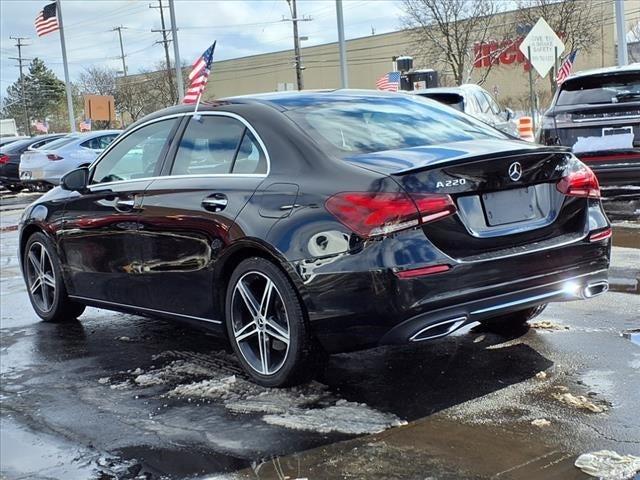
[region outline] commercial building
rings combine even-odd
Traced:
[[[509,11],[499,15],[496,24],[501,26],[500,39],[480,45],[470,46],[478,51],[493,49],[501,53],[492,61],[478,61],[470,76],[470,82],[477,82],[484,77],[483,86],[504,103],[514,108],[525,108],[529,98],[528,63],[517,47],[523,36],[521,21],[517,11]],[[265,92],[295,88],[294,50],[283,51],[216,62],[204,98],[209,99],[260,92]],[[418,52],[425,50],[425,45],[417,45],[411,35],[406,30],[347,40],[349,88],[375,88],[376,79],[393,69],[393,58],[402,55],[414,56],[414,68],[433,68],[440,73],[441,84],[451,84],[452,80],[445,65],[428,65]],[[574,71],[616,65],[615,0],[583,0],[594,21],[600,26],[588,51],[578,51]],[[338,43],[320,45],[302,48],[301,52],[304,69],[304,89],[339,88],[340,82]],[[551,95],[551,85],[548,77],[543,79],[534,73],[535,87],[541,108],[546,105]],[[640,0],[625,0],[626,26],[637,25],[640,21]]]

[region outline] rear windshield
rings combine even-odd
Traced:
[[[11,143],[4,146],[0,147],[0,153],[5,154],[10,154],[17,153],[26,148],[34,141],[30,138],[23,140],[19,140]]]
[[[454,93],[421,93],[417,95],[432,99],[439,102],[452,107],[460,111],[464,111],[464,99],[461,95]]]
[[[373,97],[335,97],[306,106],[295,108],[285,112],[315,140],[341,157],[357,154],[438,144],[483,139],[507,138],[504,134],[470,117],[432,101],[413,95],[398,94],[397,96]]]
[[[38,148],[40,150],[54,150],[62,147],[78,139],[78,136],[66,136],[45,144]]]
[[[556,105],[601,104],[620,103],[632,101],[640,101],[640,76],[637,72],[636,73],[620,74],[605,76],[595,76],[575,79],[566,81],[562,86]]]

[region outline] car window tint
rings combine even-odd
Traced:
[[[169,136],[175,123],[175,118],[156,122],[141,128],[128,135],[118,143],[100,159],[95,168],[93,175],[92,183],[103,183],[149,177],[154,175],[159,166],[158,162],[169,140]]]
[[[245,128],[243,124],[237,120],[231,118],[218,116],[201,116],[190,118],[189,122],[180,142],[170,175],[217,174],[229,173]]]
[[[599,104],[604,104],[632,102],[636,102],[640,100],[640,75],[636,72],[631,73],[603,75],[599,75],[571,78],[564,82],[561,87],[556,105]]]
[[[117,135],[111,134],[109,135],[97,136],[86,141],[81,144],[82,147],[99,150],[104,149],[114,140]]]
[[[66,136],[55,140],[38,148],[45,150],[50,150],[48,149],[54,150],[60,148],[69,144],[77,140],[80,137],[73,135],[69,135],[71,136]]]
[[[259,174],[266,173],[267,169],[267,163],[265,154],[253,134],[247,129],[246,129],[233,166],[232,173],[239,174]]]
[[[460,111],[464,111],[464,99],[461,95],[456,93],[442,92],[428,92],[430,93],[418,94],[418,95],[435,100],[446,105],[448,105]]]
[[[357,154],[481,139],[506,138],[504,135],[469,116],[415,95],[401,95],[376,98],[376,102],[351,96],[344,98],[337,95],[324,101],[298,108],[291,108],[284,113],[291,118],[323,148],[332,151],[339,156],[344,157]]]

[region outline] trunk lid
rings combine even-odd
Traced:
[[[445,253],[455,258],[474,260],[494,258],[498,251],[508,255],[514,248],[521,253],[547,245],[574,240],[584,236],[588,201],[584,198],[565,197],[557,188],[557,184],[576,161],[566,148],[558,147],[543,147],[519,141],[497,140],[476,140],[435,146],[429,146],[357,155],[345,159],[354,164],[390,176],[409,193],[429,193],[448,194],[453,198],[458,210],[456,215],[423,225],[422,229],[429,240]]]

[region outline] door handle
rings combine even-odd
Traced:
[[[225,209],[228,204],[228,200],[225,194],[214,194],[207,197],[202,200],[202,206],[207,210],[215,212],[221,211]]]
[[[121,212],[127,212],[133,210],[133,209],[135,205],[135,200],[133,199],[122,199],[118,198],[115,203],[115,209]]]

